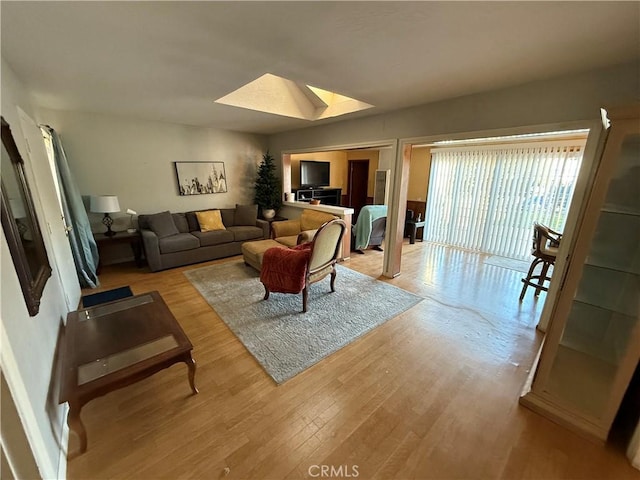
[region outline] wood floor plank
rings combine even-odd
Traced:
[[[484,263],[482,256],[427,243],[404,244],[401,276],[381,280],[424,297],[418,305],[382,325],[283,384],[277,386],[183,274],[185,270],[237,260],[226,259],[154,273],[126,264],[102,267],[101,290],[129,285],[135,294],[158,289],[194,345],[199,395],[190,395],[185,365],[176,365],[145,380],[92,401],[81,411],[89,436],[88,452],[68,462],[69,479],[289,479],[314,478],[315,467],[356,468],[361,479],[521,479],[640,479],[620,450],[592,443],[520,406],[517,400],[542,338],[534,328],[544,303],[544,292],[536,302],[531,296],[518,303],[521,273]],[[369,251],[341,264],[377,279],[382,272],[382,253]],[[78,442],[71,434],[71,450]]]

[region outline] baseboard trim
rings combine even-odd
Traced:
[[[531,391],[520,397],[520,404],[528,408],[554,422],[598,444],[603,445],[607,438],[608,431],[581,416],[569,411],[537,394]]]

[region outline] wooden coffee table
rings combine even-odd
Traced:
[[[68,313],[65,331],[62,382],[59,402],[69,402],[68,426],[79,436],[81,454],[87,450],[87,434],[80,417],[81,408],[93,399],[141,380],[178,362],[185,362],[188,367],[188,378],[193,394],[198,393],[195,383],[195,363],[191,355],[192,344],[158,292],[154,291]]]

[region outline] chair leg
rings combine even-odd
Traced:
[[[265,294],[263,300],[268,300],[269,298],[270,292],[266,284],[263,283],[263,285],[265,289]]]
[[[330,282],[331,292],[335,292],[335,281],[337,274],[335,268],[334,268],[331,274],[331,280]]]
[[[305,284],[305,286],[302,292],[303,306],[303,313],[306,313],[307,311],[308,290],[308,288]]]
[[[541,259],[537,258],[535,258],[532,262],[527,274],[525,278],[521,279],[521,280],[524,284],[518,301],[522,301],[525,295],[527,288],[531,283],[530,281],[532,277],[535,267],[540,263]]]
[[[540,291],[543,290],[543,286],[544,282],[547,278],[547,274],[549,267],[550,264],[548,262],[544,261],[538,282],[538,287],[536,287],[535,296],[539,296]]]
[[[521,303],[525,295],[528,284],[526,283],[524,283],[519,299],[519,300]]]
[[[520,280],[524,283],[519,300],[522,301],[525,295],[527,287],[531,286],[535,288],[534,296],[538,298],[540,291],[548,291],[548,288],[544,286],[544,281],[550,281],[551,279],[548,275],[548,270],[553,263],[547,261],[541,258],[536,258],[532,263],[526,277]],[[538,275],[534,275],[535,268],[540,264],[542,264],[540,272]]]
[[[417,229],[415,225],[415,224],[409,226],[409,232],[410,244],[415,244],[416,234]]]

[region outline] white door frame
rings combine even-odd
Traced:
[[[40,128],[21,108],[17,107],[21,130],[27,149],[27,154],[29,158],[28,167],[36,188],[39,194],[34,196],[34,202],[38,211],[38,216],[42,223],[41,228],[49,234],[43,235],[52,268],[56,273],[62,287],[66,305],[69,311],[76,310],[79,304],[81,292],[69,241],[66,222],[60,204],[60,200],[58,195],[57,176],[53,174]],[[44,193],[47,198],[56,197],[56,202],[48,202],[44,205],[41,197]]]

